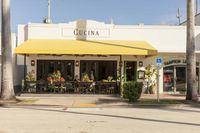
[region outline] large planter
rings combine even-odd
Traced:
[[[28,92],[36,92],[36,81],[25,81],[25,90]]]

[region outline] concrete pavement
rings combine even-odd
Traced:
[[[156,133],[170,133],[168,132],[177,133],[200,133],[200,108],[195,106],[186,106],[183,104],[179,104],[171,106],[136,106],[125,101],[118,96],[110,95],[77,95],[43,94],[24,94],[18,97],[21,101],[17,105],[13,104],[0,106],[0,133],[145,133],[149,132]],[[167,95],[161,95],[161,99],[176,99],[183,100],[185,96]],[[155,99],[157,95],[142,95],[141,99]]]
[[[127,107],[135,105],[136,104],[129,103],[118,95],[88,95],[68,94],[22,94],[22,95],[17,97],[17,98],[22,101],[17,104],[18,105],[26,105],[45,106],[50,106],[69,107],[114,107]],[[180,95],[170,95],[162,94],[164,95],[160,95],[160,99],[165,100],[175,100],[184,101],[185,97],[186,96]],[[140,99],[143,100],[149,100],[156,99],[156,95],[149,95],[143,94]]]
[[[199,133],[200,127],[200,109],[192,107],[171,107],[163,108],[159,107],[153,108],[136,107],[130,108],[66,108],[54,107],[50,108],[30,106],[20,107],[13,107],[10,106],[6,107],[0,107],[0,133],[145,133],[149,132],[154,133]]]
[[[131,105],[123,99],[116,95],[80,95],[72,94],[74,95],[67,94],[69,95],[63,94],[65,95],[55,94],[38,94],[40,95],[34,94],[24,94],[17,98],[21,100],[17,105],[27,105],[44,106],[48,106],[67,107],[89,107],[107,107],[122,106],[126,106]]]

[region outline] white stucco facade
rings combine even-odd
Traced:
[[[122,56],[122,61],[137,61],[137,69],[140,69],[138,61],[143,61],[144,67],[150,64],[157,66],[155,61],[156,57],[162,57],[163,61],[166,62],[177,59],[178,60],[185,60],[186,42],[186,26],[159,26],[133,25],[121,25],[107,24],[100,22],[89,20],[79,20],[63,24],[39,24],[31,23],[23,25],[18,25],[18,35],[17,44],[18,46],[25,41],[31,39],[53,39],[74,40],[78,39],[95,40],[120,40],[145,41],[149,43],[158,50],[158,56],[133,56],[134,55],[126,56]],[[27,66],[27,72],[34,70],[37,72],[37,63],[35,66],[31,66],[31,60],[35,60],[36,64],[38,60],[79,60],[115,60],[119,63],[119,56],[104,56],[100,57],[96,56],[85,56],[63,55],[59,56],[45,55],[28,55],[26,64]],[[171,66],[185,66],[185,63],[173,63],[166,65],[164,64],[159,71],[160,76],[159,81],[160,94],[163,92],[163,67]],[[196,51],[200,50],[200,27],[196,26],[195,29],[195,33]],[[18,55],[17,60],[18,65],[24,65],[23,56]],[[80,68],[75,66],[74,73],[80,76]],[[197,62],[200,62],[200,57],[197,53]],[[122,75],[124,75],[123,67],[122,65]],[[117,69],[119,72],[119,65],[117,65]]]

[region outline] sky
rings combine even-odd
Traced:
[[[186,11],[186,0],[51,0],[51,15],[53,23],[66,23],[80,19],[86,19],[95,20],[107,23],[109,23],[111,18],[112,18],[115,24],[129,25],[143,23],[146,25],[170,24],[177,24],[178,22],[176,16],[178,7],[180,8],[182,17],[181,16],[181,21],[185,21]],[[29,22],[34,23],[41,23],[47,14],[47,0],[11,0],[11,17],[12,31],[16,32],[17,26],[19,24],[25,24]]]

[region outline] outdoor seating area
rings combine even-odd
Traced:
[[[74,81],[66,81],[50,82],[42,80],[37,80],[39,81],[25,81],[24,86],[22,90],[22,92],[33,93],[59,93],[78,94],[115,94],[119,92],[118,87],[119,89],[117,82],[106,82],[100,81],[92,82]]]

